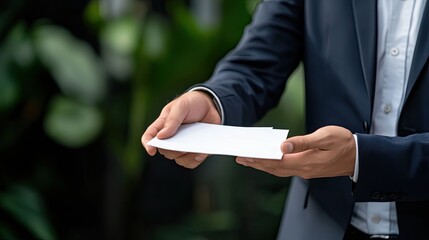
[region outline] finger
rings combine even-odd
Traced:
[[[237,163],[244,166],[249,167],[255,168],[255,169],[264,171],[265,172],[270,172],[275,168],[267,166],[266,166],[259,163],[256,163],[254,159],[248,159],[240,157],[237,157],[236,159],[236,163]]]
[[[160,154],[164,156],[166,158],[172,160],[177,158],[186,154],[187,153],[177,151],[173,151],[159,148],[158,150]]]
[[[141,141],[148,154],[152,156],[156,154],[156,148],[148,145],[147,143],[154,138],[155,138],[159,131],[163,128],[165,119],[163,118],[159,118],[153,122],[147,129],[142,136]]]
[[[282,168],[282,163],[280,160],[264,159],[251,158],[241,157],[237,157],[236,160],[242,163],[253,164],[263,166],[270,169],[277,169]]]
[[[204,154],[190,153],[183,155],[175,159],[175,162],[179,165],[189,169],[192,169],[197,167],[206,159],[208,155]]]
[[[310,151],[305,151],[297,153],[291,154],[284,154],[281,161],[282,163],[282,168],[289,169],[298,172],[303,171],[308,164],[309,161],[314,161],[314,160],[319,158],[320,151],[314,150],[308,150]]]
[[[207,154],[195,154],[194,160],[195,159],[197,161],[201,162],[205,160],[208,156]]]
[[[264,164],[260,163],[266,160],[263,160],[259,161],[254,159],[249,161],[244,158],[236,158],[236,162],[241,165],[248,167],[254,168],[254,169],[268,173],[276,176],[283,177],[288,177],[294,175],[286,171],[283,170],[283,169],[269,165]],[[275,160],[270,160],[273,161]]]
[[[259,159],[247,158],[241,157],[237,157],[236,162],[246,166],[253,167],[260,170],[264,169],[272,174],[279,176],[281,175],[283,176],[300,175],[304,170],[309,158],[310,159],[314,159],[319,155],[313,150],[292,154],[284,154],[281,160]]]
[[[172,106],[170,111],[167,117],[166,117],[164,125],[162,129],[156,136],[161,139],[169,138],[170,137],[174,135],[182,124],[188,113],[189,109],[189,107],[185,99],[180,101],[176,101],[178,102]]]
[[[245,162],[254,163],[255,161],[255,159],[253,158],[237,157],[236,156],[236,160],[241,162]]]
[[[252,166],[260,168],[269,169],[276,169],[280,168],[280,164],[279,166],[280,161],[276,160],[262,159],[251,158],[241,157],[237,157],[236,160],[236,162],[247,166]]]
[[[282,143],[281,148],[282,152],[285,154],[296,153],[306,151],[312,149],[317,148],[318,144],[318,143],[321,138],[320,134],[317,132],[316,132],[306,135],[293,137],[288,139]]]
[[[171,160],[181,158],[186,159],[184,158],[189,159],[201,162],[205,160],[208,156],[207,154],[192,153],[188,153],[176,151],[174,151],[163,149],[158,149],[159,152],[166,158]]]

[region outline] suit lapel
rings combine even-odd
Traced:
[[[370,102],[372,103],[374,98],[374,94],[376,71],[376,63],[377,31],[377,1],[373,0],[352,0],[353,7],[355,26],[359,47],[360,56],[361,60],[361,65],[363,72],[366,84],[367,91],[370,98]]]
[[[428,60],[429,54],[429,2],[427,2],[425,8],[421,21],[421,24],[418,37],[415,48],[414,55],[410,71],[406,93],[405,98],[406,100],[409,95],[423,67]]]

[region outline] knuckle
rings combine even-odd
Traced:
[[[161,112],[159,117],[162,118],[164,117],[162,116],[168,115],[171,110],[172,104],[173,104],[172,102],[168,104],[162,108]]]

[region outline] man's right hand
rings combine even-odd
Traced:
[[[164,107],[159,116],[146,130],[141,139],[142,143],[149,155],[154,156],[157,152],[157,148],[147,145],[148,142],[155,137],[161,139],[165,139],[173,136],[182,124],[198,122],[217,124],[221,124],[221,117],[213,102],[211,97],[206,93],[199,91],[192,91],[184,94],[171,102]],[[198,166],[206,159],[207,155],[205,154],[188,153],[173,151],[162,149],[158,149],[158,151],[168,159],[175,160],[177,164],[187,168],[194,168]]]

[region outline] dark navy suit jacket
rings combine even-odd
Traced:
[[[315,228],[314,239],[340,239],[350,221],[354,201],[396,201],[399,228],[402,239],[420,239],[428,236],[429,210],[429,68],[428,64],[429,48],[429,6],[425,8],[406,92],[406,98],[397,127],[398,137],[385,137],[368,134],[370,128],[375,85],[377,32],[377,0],[265,0],[257,7],[252,23],[247,27],[239,45],[219,63],[211,79],[202,85],[217,93],[223,106],[227,125],[251,125],[261,118],[267,111],[276,106],[283,92],[287,78],[302,61],[304,65],[306,93],[306,125],[308,133],[327,125],[336,125],[344,127],[357,134],[359,149],[359,179],[355,185],[348,177],[325,178],[309,180],[295,179],[290,192],[280,237],[287,239],[308,239]],[[321,215],[333,221],[325,226],[323,220],[316,221]]]

